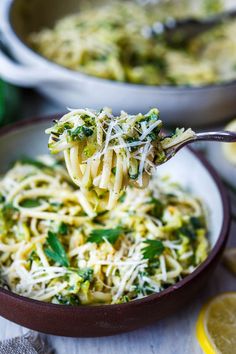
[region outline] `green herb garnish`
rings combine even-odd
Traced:
[[[123,192],[123,193],[120,197],[118,201],[122,203],[125,201],[126,196],[126,192]]]
[[[83,134],[87,137],[89,137],[93,135],[93,130],[85,126],[82,127]]]
[[[68,267],[69,265],[69,261],[66,254],[65,250],[63,246],[59,240],[56,233],[54,233],[50,231],[48,231],[47,243],[49,247],[45,249],[45,252],[48,257],[55,262],[61,265],[61,266]]]
[[[111,170],[113,175],[116,175],[116,169],[117,171],[116,167],[113,167]]]
[[[162,254],[164,250],[164,246],[162,242],[158,240],[147,240],[143,242],[147,244],[147,246],[142,249],[143,257],[145,259],[153,259],[157,256],[161,255]]]
[[[139,164],[137,160],[133,158],[130,159],[130,164],[128,172],[130,179],[135,180],[138,178],[139,174]]]
[[[164,206],[162,202],[161,202],[157,199],[154,197],[152,197],[149,203],[152,204],[153,204],[153,208],[150,213],[152,213],[150,214],[156,218],[160,219],[163,215],[164,210]]]
[[[58,233],[61,235],[63,235],[63,236],[68,234],[69,230],[69,229],[68,225],[63,222],[59,225],[58,229]]]
[[[195,230],[200,229],[205,227],[203,218],[197,217],[191,217],[190,220],[191,225],[192,225]]]
[[[105,239],[112,244],[114,244],[122,233],[124,232],[124,229],[120,227],[116,227],[118,228],[110,229],[96,229],[91,232],[87,240],[87,242],[91,242],[99,244],[104,242],[104,238]]]
[[[189,239],[194,240],[196,237],[196,233],[194,229],[191,225],[185,225],[187,226],[183,226],[176,230],[176,236],[179,237],[183,236],[189,238]]]
[[[27,199],[23,200],[20,204],[20,206],[21,206],[25,208],[33,208],[37,207],[41,205],[40,201],[36,199]]]
[[[6,198],[1,194],[0,195],[0,203],[4,203]]]
[[[197,234],[197,230],[205,228],[205,223],[204,218],[198,217],[190,217],[188,224],[186,221],[180,228],[176,230],[176,236],[179,237],[183,236],[187,237],[191,240],[194,241],[196,238]]]
[[[32,265],[33,261],[35,261],[39,260],[39,256],[37,254],[35,250],[33,250],[30,254],[27,260],[30,264],[30,266]]]
[[[82,278],[83,278],[84,283],[86,281],[87,281],[91,282],[93,277],[93,274],[94,272],[92,268],[87,268],[81,269],[70,267],[68,270],[77,274]]]
[[[60,295],[55,295],[55,296],[52,302],[57,304],[68,305],[75,305],[77,306],[81,304],[79,298],[76,294],[63,295],[59,294]]]
[[[78,275],[82,277],[84,281],[89,281],[90,283],[93,277],[93,269],[89,268],[84,268],[86,269],[79,269],[77,272]]]
[[[85,137],[89,137],[93,135],[93,131],[92,129],[85,126],[79,126],[73,130],[68,130],[68,133],[73,141],[81,140],[85,138]]]
[[[127,137],[126,141],[130,144],[131,143],[138,142],[137,140],[139,139],[132,137]],[[137,150],[137,146],[131,146],[128,148],[130,152],[135,152],[133,151]]]

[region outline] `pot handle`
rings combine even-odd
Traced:
[[[9,57],[0,49],[0,77],[6,81],[13,84],[18,86],[29,87],[35,87],[39,86],[43,84],[56,83],[60,83],[64,85],[67,83],[71,86],[71,83],[73,82],[78,84],[78,80],[75,79],[71,81],[71,80],[68,81],[68,77],[62,73],[56,73],[52,70],[48,71],[41,67],[24,66],[15,62]]]

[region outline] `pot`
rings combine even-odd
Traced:
[[[236,114],[236,80],[222,84],[197,87],[153,86],[117,82],[98,78],[67,69],[48,60],[33,51],[27,44],[27,37],[32,31],[36,31],[44,27],[52,26],[56,20],[71,13],[79,12],[81,1],[69,0],[62,2],[55,0],[44,1],[40,0],[1,0],[0,19],[0,27],[6,44],[12,55],[12,58],[0,51],[0,75],[6,80],[14,84],[25,87],[33,87],[43,94],[58,102],[66,107],[87,107],[99,109],[105,106],[111,107],[116,114],[122,109],[132,113],[145,112],[154,107],[158,107],[162,114],[162,118],[167,124],[172,125],[180,124],[188,126],[201,126],[219,122]]]

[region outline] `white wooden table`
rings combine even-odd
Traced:
[[[195,325],[197,316],[200,308],[207,298],[224,291],[232,290],[236,291],[236,277],[233,276],[220,264],[214,275],[209,281],[205,288],[199,293],[198,297],[191,302],[186,308],[180,310],[173,316],[151,326],[131,333],[104,338],[84,339],[76,339],[52,336],[47,336],[48,340],[55,349],[56,354],[145,354],[198,354],[202,353],[195,336]],[[0,340],[14,337],[27,332],[27,330],[0,317]],[[236,246],[236,222],[232,227],[229,244]],[[40,111],[35,112],[27,107],[27,116],[31,115],[41,115]],[[48,108],[43,105],[43,113],[52,112],[57,110],[53,107]]]

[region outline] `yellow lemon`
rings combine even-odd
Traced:
[[[236,354],[236,292],[227,292],[219,295],[212,299],[206,304],[203,307],[200,312],[197,322],[196,328],[196,332],[197,338],[202,349],[205,354]]]
[[[223,146],[222,147],[224,155],[229,162],[236,166],[236,143],[225,143],[221,145]],[[236,119],[235,119],[225,127],[225,130],[236,132]]]

